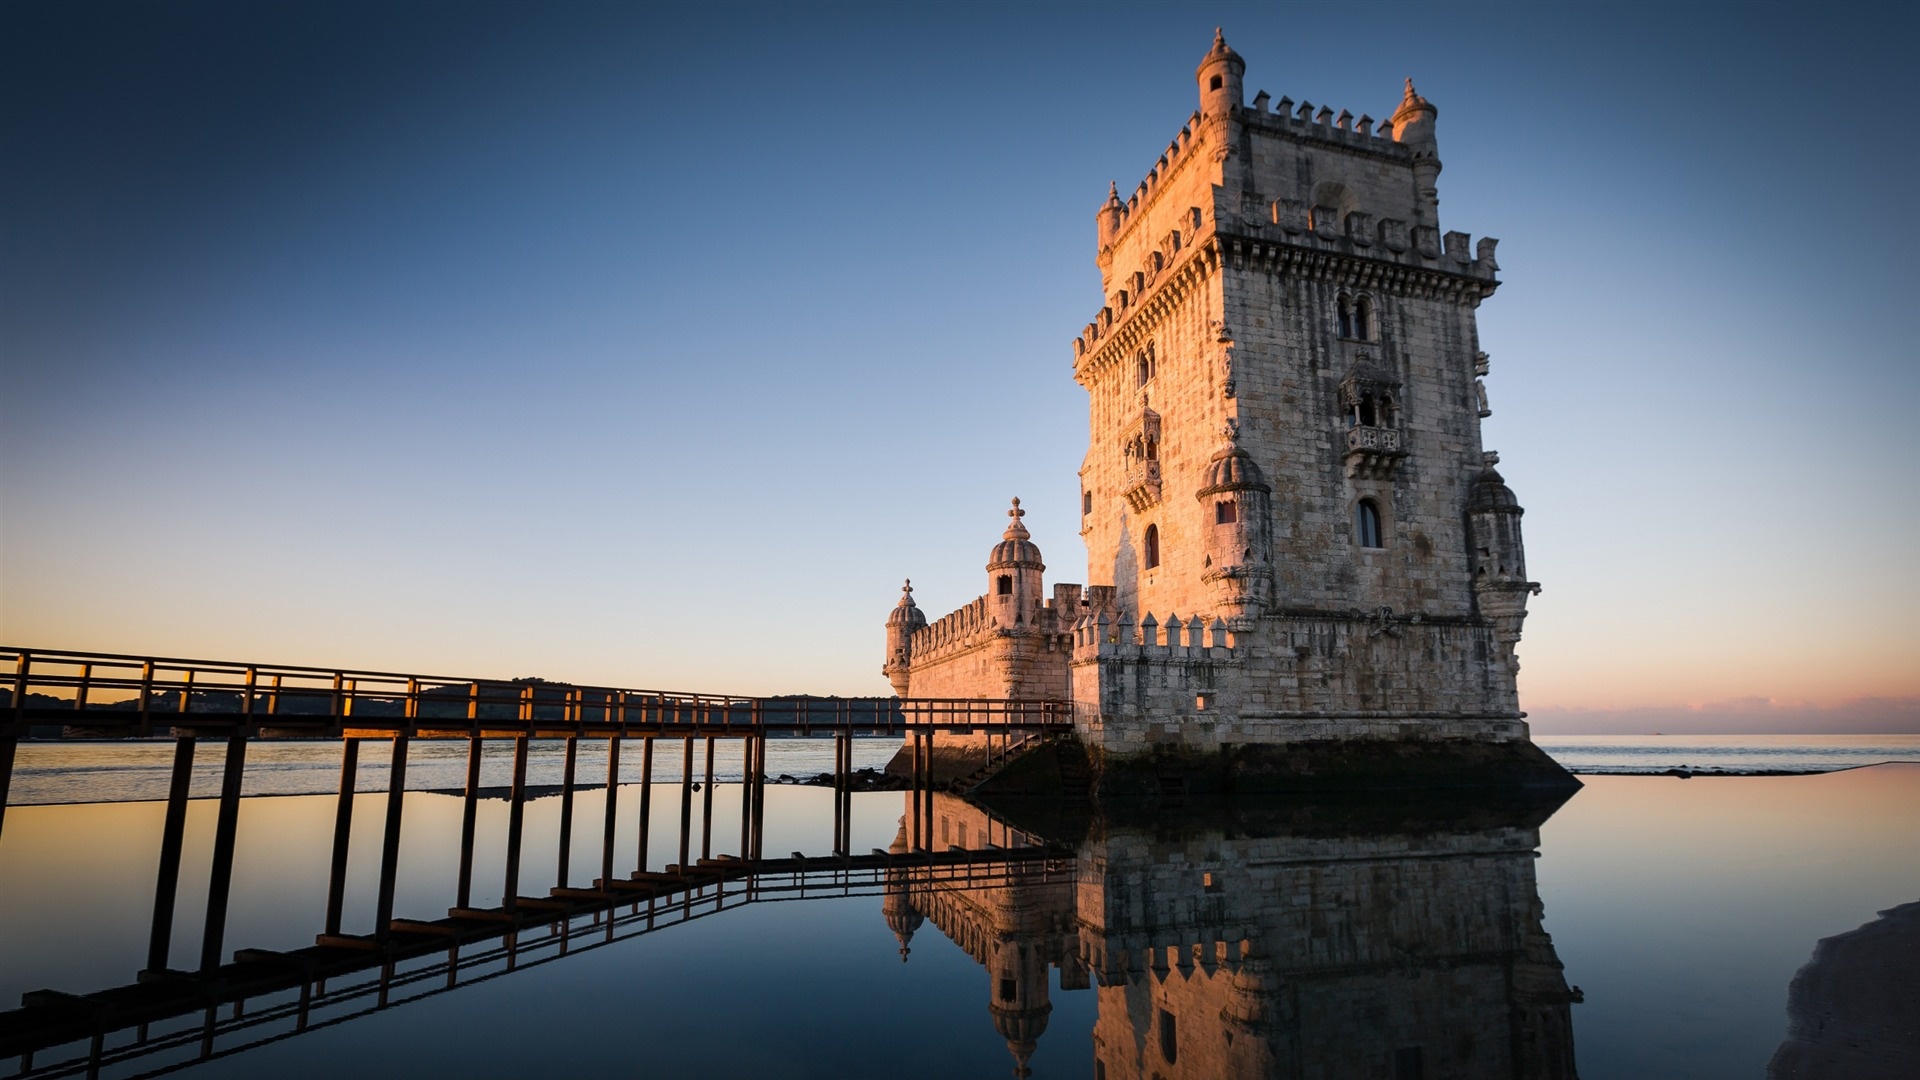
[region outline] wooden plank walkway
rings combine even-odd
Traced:
[[[142,736],[182,732],[211,735],[272,733],[296,737],[390,737],[396,734],[498,737],[630,737],[646,735],[826,735],[839,733],[901,735],[920,729],[952,732],[1060,730],[1071,726],[1071,703],[1046,701],[785,695],[754,697],[593,686],[525,679],[492,679],[22,648],[0,646],[0,670],[12,668],[10,694],[0,715],[0,739],[26,737],[31,726],[60,727],[105,735]]]

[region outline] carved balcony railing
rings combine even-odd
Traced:
[[[1123,483],[1123,495],[1137,513],[1160,501],[1162,485],[1160,462],[1156,459],[1136,459],[1126,471]]]
[[[1346,459],[1349,476],[1356,478],[1381,478],[1391,476],[1408,453],[1403,447],[1402,432],[1396,429],[1368,426],[1355,426],[1348,429]]]

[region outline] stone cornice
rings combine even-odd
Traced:
[[[1497,279],[1450,271],[1436,266],[1422,266],[1251,236],[1217,233],[1208,242],[1219,249],[1219,259],[1234,270],[1256,270],[1359,288],[1377,289],[1401,296],[1477,303],[1492,295],[1500,284]]]

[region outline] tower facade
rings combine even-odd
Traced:
[[[1106,302],[1073,342],[1075,378],[1088,393],[1090,442],[1081,469],[1080,529],[1090,564],[1066,664],[1079,733],[1098,758],[1350,739],[1526,744],[1515,688],[1515,648],[1534,583],[1526,579],[1518,503],[1480,442],[1489,358],[1479,347],[1475,313],[1497,288],[1496,240],[1442,230],[1438,212],[1437,108],[1408,84],[1387,120],[1243,91],[1244,62],[1218,34],[1196,72],[1199,105],[1128,198],[1112,186],[1096,215],[1097,259]],[[1016,590],[1026,597],[1028,564],[1010,560]]]

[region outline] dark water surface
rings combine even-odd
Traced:
[[[983,808],[937,795],[929,839],[937,850],[1059,849],[1060,858],[977,872],[935,866],[810,887],[808,899],[740,883],[648,911],[645,902],[520,932],[510,951],[498,940],[464,944],[457,987],[445,990],[444,953],[398,964],[380,1004],[378,967],[330,981],[298,1033],[288,993],[250,1000],[240,1027],[222,1006],[212,1060],[199,1061],[201,1012],[152,1026],[149,1046],[180,1043],[108,1066],[103,1076],[146,1075],[175,1064],[194,1077],[693,1075],[716,1077],[1005,1077],[1024,1059],[1035,1076],[1557,1077],[1718,1077],[1759,1077],[1785,1032],[1787,985],[1819,941],[1920,896],[1920,766],[1889,765],[1813,777],[1597,776],[1562,806],[1264,804],[1174,809],[1098,821],[1054,808]],[[164,802],[9,806],[0,835],[0,1007],[43,987],[80,995],[132,983],[147,960]],[[242,800],[224,949],[303,949],[324,926],[336,805],[333,796],[287,795]],[[463,799],[413,790],[405,796],[395,916],[440,919],[455,902]],[[768,785],[763,856],[833,853],[833,791]],[[216,803],[190,803],[170,966],[191,967],[201,951]],[[372,931],[386,795],[356,796],[342,932]],[[519,896],[543,896],[558,880],[559,797],[526,803]],[[509,803],[479,800],[471,907],[501,904]],[[849,850],[906,849],[904,792],[853,794]],[[567,885],[586,888],[601,868],[603,791],[583,787],[575,797]],[[700,829],[706,790],[693,797],[689,853],[739,851],[742,789],[715,785],[710,839]],[[681,839],[679,783],[653,784],[647,868],[678,861]],[[621,874],[638,866],[638,784],[621,787],[614,845]],[[86,1058],[86,1042],[36,1053],[29,1075],[63,1075],[56,1062]],[[136,1039],[131,1028],[106,1037],[108,1056]]]

